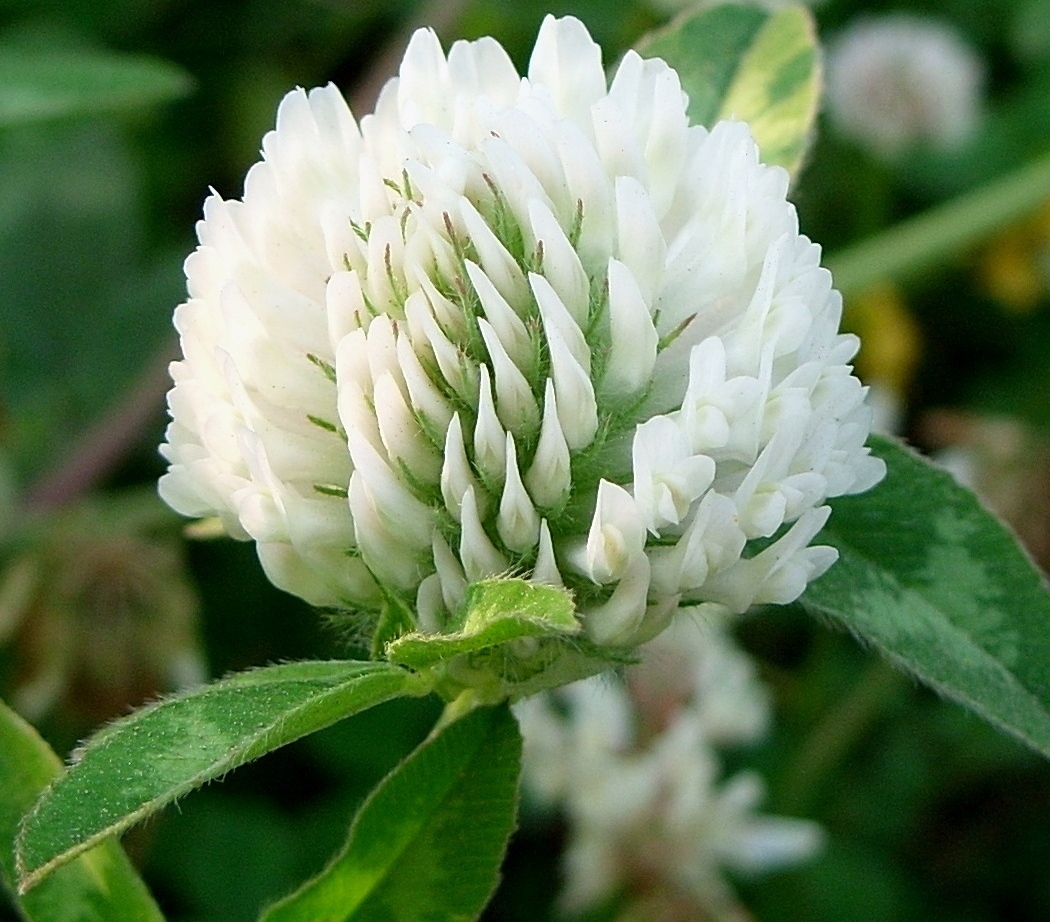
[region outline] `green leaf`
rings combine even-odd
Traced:
[[[386,647],[390,661],[419,670],[454,657],[483,650],[519,639],[577,634],[581,628],[575,617],[575,609],[570,593],[566,590],[550,586],[533,584],[517,577],[479,581],[468,586],[464,607],[456,624],[445,634],[414,633],[401,636]]]
[[[19,898],[15,894],[16,871],[12,846],[20,820],[42,791],[62,770],[61,762],[31,726],[0,701],[0,843],[0,879],[28,922],[162,922],[163,916],[117,842],[101,843],[55,874],[34,891]]]
[[[800,601],[808,611],[837,621],[895,663],[1044,754],[1050,755],[1050,593],[1043,578],[1009,531],[947,473],[886,438],[872,438],[873,448],[888,463],[889,475],[878,487],[863,495],[833,501],[834,512],[820,539],[838,548],[841,558],[825,575],[811,584]]]
[[[118,55],[92,51],[51,51],[22,47],[1,47],[0,52],[0,127],[65,117],[116,111],[153,105],[183,96],[193,87],[192,77],[178,67],[160,60],[142,56]]]
[[[467,589],[465,603],[447,634],[410,633],[402,635],[385,646],[388,660],[430,675],[433,688],[447,700],[452,700],[467,689],[472,689],[478,702],[491,704],[508,698],[515,699],[584,678],[632,660],[630,651],[600,648],[582,636],[571,593],[563,588],[534,584],[518,578],[499,578],[472,583]]]
[[[475,709],[456,721],[442,725],[373,792],[353,822],[345,848],[326,870],[296,893],[269,908],[261,922],[420,922],[424,920],[465,922],[477,918],[498,883],[498,871],[515,819],[522,742],[516,723],[506,705]]]
[[[804,6],[789,6],[773,13],[750,5],[725,4],[702,8],[679,18],[642,42],[638,49],[644,56],[664,58],[679,74],[688,97],[691,122],[709,127],[726,118],[748,121],[764,162],[783,166],[794,175],[800,167],[816,117],[820,91],[819,50],[812,16]]]
[[[36,884],[44,876],[106,836],[120,832],[198,786],[272,750],[366,708],[398,696],[426,694],[431,689],[423,678],[386,663],[332,661],[292,663],[251,670],[157,703],[103,729],[84,746],[67,772],[46,791],[24,823],[18,843],[18,868],[23,892]]]

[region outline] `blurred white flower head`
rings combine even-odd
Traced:
[[[524,736],[523,777],[527,793],[539,804],[560,807],[569,825],[561,903],[569,911],[585,910],[626,888],[628,905],[646,899],[677,904],[680,918],[726,918],[734,899],[725,875],[729,870],[753,874],[809,859],[822,845],[822,830],[812,822],[758,814],[764,790],[760,777],[748,770],[723,778],[719,748],[759,741],[768,730],[769,702],[751,661],[720,626],[677,620],[669,631],[641,648],[642,662],[626,671],[626,683],[600,676],[522,701],[515,706]],[[654,709],[653,687],[664,687],[663,707]]]
[[[916,147],[950,148],[964,142],[974,131],[981,113],[984,66],[981,57],[945,22],[906,13],[897,13],[876,17],[860,17],[829,44],[827,64],[827,101],[829,114],[837,129],[878,155],[890,159]]]
[[[678,77],[664,62],[628,52],[609,83],[597,47],[579,20],[546,18],[524,78],[494,39],[455,43],[446,57],[432,31],[418,31],[372,114],[357,122],[334,86],[288,94],[238,202],[211,195],[198,228],[199,246],[186,262],[189,298],[175,313],[185,358],[174,365],[161,495],[184,515],[221,517],[230,535],[253,539],[270,579],[315,605],[359,608],[377,605],[381,589],[414,603],[422,630],[440,630],[461,604],[468,583],[507,572],[572,589],[585,630],[597,644],[631,645],[660,630],[679,604],[708,604],[740,612],[755,602],[788,603],[836,559],[832,548],[809,546],[829,515],[826,498],[865,490],[881,478],[885,466],[864,448],[872,417],[849,363],[859,343],[838,331],[841,303],[815,245],[799,233],[785,171],[762,165],[747,125],[690,126]],[[774,539],[759,553],[743,553],[752,539]]]

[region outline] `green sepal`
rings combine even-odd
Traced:
[[[416,620],[412,610],[404,601],[389,591],[384,591],[384,599],[380,609],[379,618],[372,639],[370,654],[373,660],[382,659],[388,645],[399,637],[412,631],[416,624]]]
[[[391,662],[421,670],[460,655],[472,653],[521,639],[577,634],[581,631],[570,592],[564,589],[531,583],[521,578],[498,578],[473,583],[468,586],[463,607],[447,633],[431,634],[416,632],[402,636],[387,645],[387,656]]]
[[[509,697],[515,699],[601,672],[611,667],[633,661],[628,651],[598,647],[583,636],[571,593],[564,588],[535,584],[519,578],[496,578],[471,584],[466,591],[464,605],[446,634],[411,633],[402,636],[387,645],[386,654],[390,661],[428,674],[435,690],[448,700],[471,688],[479,701],[492,703]]]

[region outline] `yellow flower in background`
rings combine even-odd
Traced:
[[[861,337],[862,347],[857,357],[856,368],[862,380],[871,385],[877,384],[887,388],[900,400],[905,399],[922,353],[922,334],[917,322],[907,307],[903,294],[899,288],[891,283],[885,283],[849,300],[846,306],[847,325]]]
[[[1009,312],[1028,313],[1040,306],[1050,294],[1050,203],[1046,203],[1028,219],[1008,229],[991,241],[978,258],[978,278],[982,288]]]

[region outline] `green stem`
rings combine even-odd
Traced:
[[[828,257],[825,263],[834,276],[836,285],[845,296],[859,294],[886,280],[902,281],[939,265],[964,249],[980,242],[998,230],[1022,218],[1050,197],[1050,153],[1004,177],[888,229]]]
[[[477,693],[477,689],[469,688],[464,690],[455,698],[446,704],[437,722],[431,731],[431,736],[436,735],[448,725],[460,719],[473,710],[479,707],[491,706],[494,702],[485,699]]]
[[[809,815],[818,792],[826,778],[845,758],[874,722],[897,697],[904,685],[904,676],[886,663],[880,660],[874,662],[852,688],[846,698],[817,725],[801,747],[786,773],[777,801],[777,809],[795,815]]]

